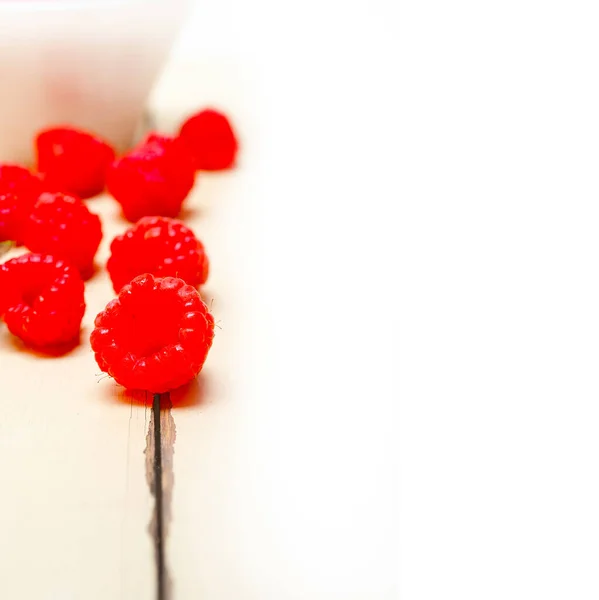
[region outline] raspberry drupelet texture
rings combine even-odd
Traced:
[[[231,168],[234,164],[238,149],[238,141],[229,121],[225,115],[213,109],[205,109],[193,115],[184,122],[180,130],[180,137],[187,145],[196,169],[211,171]]]
[[[187,283],[196,287],[205,283],[208,276],[209,262],[202,243],[196,238],[192,230],[179,220],[162,217],[144,217],[122,234],[113,240],[111,246],[111,255],[107,263],[107,269],[110,275],[114,289],[118,293],[123,286],[140,274],[147,273],[160,277],[172,276],[181,278]]]
[[[63,344],[78,338],[82,319],[85,311],[84,292],[84,285],[77,269],[51,256],[29,253],[0,264],[0,315],[4,320],[10,332],[21,339],[25,344],[35,347],[45,347]]]
[[[214,320],[196,289],[177,277],[155,278],[149,273],[137,277],[129,284],[123,287],[116,299],[112,300],[96,318],[90,341],[99,367],[126,388],[144,390],[155,393],[161,393],[180,387],[195,377],[203,366],[214,337]]]
[[[21,197],[11,192],[0,192],[0,242],[5,241],[12,241],[18,244],[23,244],[24,227],[30,213],[32,205],[23,201]]]
[[[0,241],[13,241],[19,244],[23,244],[24,227],[34,204],[43,190],[42,182],[38,177],[30,173],[26,168],[16,165],[5,164],[0,166]]]
[[[142,143],[128,154],[114,162],[107,175],[107,187],[109,192],[121,205],[124,216],[133,223],[142,217],[155,215],[171,217],[176,217],[180,212],[183,203],[194,185],[195,173],[190,156],[185,145],[180,139],[151,133]]]
[[[26,168],[19,165],[11,164],[0,164],[0,191],[5,192],[11,192],[30,200],[32,204],[44,190],[43,182],[38,176],[33,174]]]
[[[24,243],[32,251],[52,255],[66,260],[78,269],[84,278],[89,277],[93,271],[93,260],[102,238],[101,222],[98,216],[90,212],[84,202],[77,197],[60,193],[43,193],[35,204],[25,228]]]
[[[115,153],[112,147],[103,140],[90,133],[70,127],[57,127],[42,131],[36,136],[37,169],[43,176],[47,189],[75,194],[82,198],[89,198],[102,192],[105,186],[106,174],[115,157]]]

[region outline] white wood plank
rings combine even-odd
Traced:
[[[86,289],[87,310],[84,318],[81,344],[66,356],[44,357],[23,348],[2,326],[0,330],[0,371],[2,383],[2,415],[0,419],[0,469],[3,479],[3,490],[0,499],[0,525],[4,541],[0,546],[0,593],[1,597],[70,598],[112,598],[151,597],[154,586],[153,548],[147,530],[153,504],[146,481],[144,452],[149,411],[132,401],[119,387],[99,374],[88,340],[95,316],[114,295],[106,271],[100,270],[88,283]],[[97,262],[104,265],[111,238],[127,226],[117,215],[117,207],[113,200],[105,196],[89,201],[90,209],[100,214],[103,221],[104,237]]]
[[[201,211],[187,217],[207,245],[213,269],[204,293],[221,325],[202,376],[202,401],[172,412],[177,430],[174,458],[174,485],[167,551],[175,598],[205,598],[209,600],[388,600],[394,597],[395,483],[393,469],[392,313],[389,300],[373,291],[386,289],[389,272],[371,259],[381,250],[391,223],[385,205],[385,181],[357,183],[354,151],[350,144],[331,155],[318,137],[319,128],[306,130],[305,117],[294,121],[303,102],[283,103],[290,98],[272,79],[272,64],[246,61],[241,66],[217,60],[220,70],[198,63],[168,71],[156,100],[179,109],[157,114],[159,122],[170,128],[192,103],[224,105],[239,126],[243,148],[239,168],[230,174],[203,175],[196,192]],[[373,193],[367,222],[356,208]],[[377,326],[376,308],[380,310],[390,327]],[[345,125],[334,121],[334,134],[340,135]],[[324,119],[316,121],[326,132]]]

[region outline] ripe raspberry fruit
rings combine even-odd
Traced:
[[[134,149],[130,153],[114,162],[108,173],[107,180],[107,189],[121,205],[125,217],[133,222],[145,216],[157,215],[171,217],[175,217],[179,214],[182,204],[194,185],[195,172],[185,145],[177,138],[155,134],[150,134],[143,143]]]
[[[64,259],[77,268],[84,278],[91,276],[93,269],[93,260],[102,237],[101,223],[98,216],[90,212],[85,204],[77,197],[59,193],[43,193],[34,206],[25,228],[24,243],[31,251],[49,254]]]
[[[0,264],[0,315],[4,320],[10,332],[22,339],[25,344],[36,347],[53,346],[72,341],[78,337],[81,323],[85,311],[84,292],[84,285],[77,270],[62,260],[58,260],[51,256],[29,253]]]
[[[0,164],[0,241],[13,241],[19,244],[23,243],[23,229],[34,204],[43,190],[42,182],[38,177],[30,173],[26,168],[16,165]]]
[[[35,141],[37,154],[37,169],[43,176],[48,189],[75,194],[82,198],[87,198],[97,195],[102,192],[105,186],[106,174],[115,157],[114,149],[101,139],[87,132],[70,127],[58,127],[45,130],[38,134]]]
[[[107,263],[107,269],[110,275],[114,289],[118,293],[123,286],[140,274],[147,273],[160,277],[172,276],[181,278],[187,283],[196,287],[204,283],[208,277],[209,263],[203,245],[195,236],[192,230],[185,226],[181,221],[164,217],[144,217],[124,233],[113,240],[111,246],[111,255]]]
[[[180,130],[180,136],[188,146],[196,169],[209,171],[227,169],[233,166],[238,148],[238,143],[234,132],[226,116],[218,111],[211,109],[205,109],[192,116],[184,122]]]
[[[161,393],[180,387],[195,377],[203,366],[214,336],[214,320],[196,289],[176,277],[155,278],[150,274],[144,274],[137,277],[129,284],[123,287],[116,299],[112,300],[96,318],[95,327],[90,339],[98,366],[126,388]]]
[[[33,203],[39,196],[44,191],[44,187],[41,180],[38,176],[31,173],[27,168],[13,164],[0,164],[0,192],[11,192],[20,195]]]
[[[18,244],[23,244],[23,234],[24,226],[30,214],[31,205],[23,201],[20,196],[10,192],[4,193],[0,192],[0,241],[13,241]]]

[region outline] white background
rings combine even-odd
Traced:
[[[306,366],[307,378],[293,383],[298,399],[317,390],[315,398],[350,396],[349,406],[324,402],[325,422],[331,425],[333,405],[342,420],[353,410],[384,435],[385,426],[372,415],[384,405],[391,420],[390,396],[400,409],[392,440],[400,449],[400,597],[404,600],[452,598],[468,599],[595,598],[599,595],[599,283],[599,36],[599,13],[595,2],[512,0],[505,2],[407,0],[400,2],[374,2],[232,3],[205,8],[231,25],[222,50],[247,42],[263,77],[264,144],[278,147],[281,153],[269,155],[268,184],[280,194],[280,207],[255,215],[263,230],[264,285],[272,307],[284,305],[298,315],[296,361]],[[338,468],[360,481],[358,498],[371,504],[352,505],[357,528],[381,513],[374,500],[381,472],[370,473],[369,463],[392,465],[386,450],[360,447],[360,428],[353,420],[341,440]],[[278,269],[279,286],[265,278],[269,268]],[[374,592],[356,596],[370,599],[388,597]],[[249,45],[257,30],[262,43]]]
[[[596,1],[501,1],[401,1],[395,75],[402,96],[395,108],[400,116],[395,175],[399,183],[397,222],[397,268],[393,272],[401,292],[396,309],[401,325],[399,334],[400,551],[401,600],[439,599],[590,599],[599,597],[599,278],[599,36],[599,11]]]

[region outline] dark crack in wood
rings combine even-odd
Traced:
[[[168,532],[168,527],[171,517],[172,493],[174,483],[173,466],[174,445],[176,437],[176,429],[172,415],[170,398],[168,394],[154,394],[153,403],[146,441],[146,477],[151,492],[155,498],[155,506],[149,526],[149,531],[154,541],[157,582],[157,600],[168,600],[172,586],[168,573],[165,555],[165,543]]]

